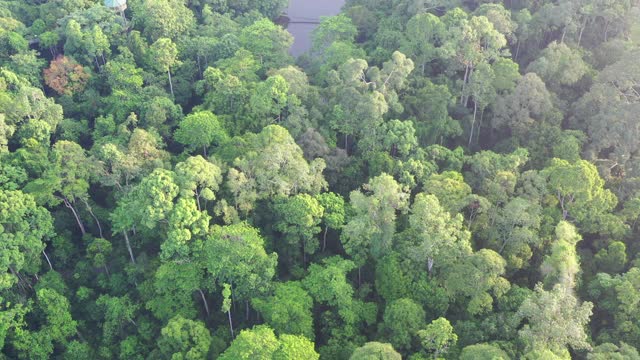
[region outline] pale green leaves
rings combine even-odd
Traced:
[[[590,348],[585,327],[588,323],[592,312],[593,304],[589,302],[580,303],[572,290],[561,285],[557,285],[550,291],[546,291],[539,285],[535,288],[535,293],[522,304],[518,312],[518,318],[526,319],[528,323],[519,332],[520,337],[526,342],[529,349],[549,349],[557,353],[565,352],[567,345],[577,350]]]
[[[314,345],[311,341],[301,336],[287,335],[281,335],[279,339],[275,335],[272,329],[265,325],[258,325],[251,329],[243,330],[233,342],[231,345],[218,359],[223,360],[274,360],[301,359],[318,360],[319,356],[314,349]]]
[[[355,211],[355,216],[345,225],[342,235],[342,240],[345,250],[360,266],[371,256],[375,258],[381,257],[391,249],[395,226],[396,212],[407,210],[409,194],[388,174],[382,174],[363,186],[364,193],[359,190],[353,191],[350,196],[351,204]]]
[[[20,191],[8,191],[0,190],[0,253],[4,255],[0,257],[0,289],[9,288],[19,279],[10,273],[16,271],[36,272],[40,263],[40,255],[45,246],[44,241],[54,235],[53,221],[48,211],[41,207],[37,206],[32,196],[25,194]]]
[[[170,320],[166,326],[161,331],[161,335],[158,341],[158,346],[162,354],[172,359],[187,360],[196,360],[206,358],[208,353],[211,342],[211,336],[204,323],[183,318],[178,315]]]
[[[233,286],[234,298],[248,300],[266,293],[271,287],[271,282],[275,274],[275,269],[277,262],[277,254],[273,253],[269,254],[264,250],[264,241],[256,229],[245,223],[239,223],[227,226],[213,226],[205,244],[205,264],[208,271],[217,285],[229,284]]]
[[[446,318],[441,317],[433,321],[423,330],[418,331],[418,336],[420,339],[422,347],[426,350],[432,353],[434,358],[438,359],[440,355],[446,353],[449,348],[456,345],[458,338],[454,331],[454,329]]]
[[[441,206],[436,196],[419,193],[416,197],[412,206],[407,233],[408,242],[403,250],[404,256],[414,261],[416,265],[431,272],[434,264],[438,267],[448,265],[468,256],[472,253],[470,240],[471,234],[465,229],[461,215],[452,216]]]
[[[178,52],[177,46],[169,39],[165,38],[160,38],[155,42],[151,45],[150,50],[154,60],[154,65],[158,71],[166,72],[171,70],[169,69],[178,64],[177,56]]]

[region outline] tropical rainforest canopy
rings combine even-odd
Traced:
[[[311,50],[295,60],[288,52],[294,38],[281,26],[286,0],[145,0],[111,1],[93,0],[0,0],[0,359],[302,359],[503,359],[640,359],[640,76],[640,0],[349,0],[338,16],[324,18],[313,32]]]

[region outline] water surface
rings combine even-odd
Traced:
[[[290,18],[290,22],[287,28],[290,33],[294,36],[294,42],[290,51],[293,56],[298,56],[310,49],[311,45],[311,31],[317,27],[317,22],[321,16],[330,16],[337,15],[346,0],[290,0],[286,15]]]

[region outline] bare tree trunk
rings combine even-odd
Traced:
[[[200,200],[200,193],[197,189],[196,187],[196,201],[198,210],[200,211],[202,210]]]
[[[130,243],[128,235],[126,229],[123,233],[128,251],[129,252],[132,263],[134,264],[136,263]]]
[[[580,29],[579,35],[578,38],[577,45],[580,46],[581,41],[583,34],[584,29],[585,31],[587,21],[587,17],[585,15],[585,18]]]
[[[203,292],[201,289],[197,289],[197,290],[200,294],[204,305],[207,316],[211,315],[210,314],[210,313],[207,301]]]
[[[462,89],[461,93],[461,97],[460,101],[461,105],[464,105],[465,90],[466,88],[467,81],[469,77],[469,65],[467,64],[465,69],[465,73],[463,81]]]
[[[99,220],[95,215],[92,210],[87,201],[83,199],[83,201],[87,210],[93,218],[95,221],[99,231],[99,234],[100,238],[104,238],[102,229],[101,224]]]
[[[467,80],[467,83],[471,81],[473,76],[474,70],[474,66],[472,65],[474,64],[470,65],[470,68]],[[468,106],[469,96],[470,95],[464,94],[464,102],[463,104],[465,108]]]
[[[306,240],[303,240],[302,243],[302,250],[303,264],[303,268],[305,268],[306,262],[306,255],[305,248]]]
[[[50,268],[50,270],[53,270],[52,264],[44,249],[43,248],[42,252]]]
[[[250,312],[249,309],[249,301],[247,300],[245,300],[245,307],[246,317],[246,321],[249,321]]]
[[[228,315],[228,322],[229,320],[230,331],[232,339],[234,338],[234,333],[232,319],[231,314],[231,310],[229,310],[227,311]]]
[[[324,252],[326,248],[327,238],[328,226],[325,226],[325,228],[323,236],[323,246],[322,251]]]
[[[566,220],[568,216],[568,212],[565,207],[565,200],[564,196],[561,196],[559,192],[558,195],[557,194],[561,207],[563,216],[563,220]]]
[[[9,266],[9,268],[12,274],[17,278],[18,278],[18,282],[25,290],[27,286],[29,289],[33,289],[33,288],[30,283],[25,280],[20,274],[19,272],[13,269],[13,267]],[[26,286],[23,285],[27,284],[26,285]]]
[[[124,10],[120,11],[120,16],[123,18],[125,26],[125,30],[128,26],[128,22],[125,15]]]
[[[77,224],[78,225],[83,236],[87,233],[82,222],[80,219],[78,214],[74,206],[67,200],[69,199],[64,198],[63,201],[66,207],[70,209],[72,212],[76,220]]]
[[[477,104],[475,100],[474,101],[474,110],[473,121],[471,125],[471,129],[470,134],[468,146],[471,147],[473,137],[477,113]]]
[[[506,238],[502,241],[502,244],[500,248],[498,253],[501,254],[502,254],[505,248],[509,241],[509,238],[508,237]]]
[[[167,71],[169,80],[170,88],[171,93],[172,97],[176,97],[174,95],[173,85],[172,84],[172,79],[170,70]]]
[[[481,132],[482,126],[483,128],[484,114],[485,108],[481,108],[483,109],[480,109],[480,118],[477,127],[476,135],[475,135],[477,139],[476,140],[476,145],[480,144],[479,143],[479,139]]]
[[[76,333],[78,337],[82,342],[86,342],[86,341],[82,335],[77,329],[76,332]]]

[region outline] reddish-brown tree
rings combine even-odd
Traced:
[[[44,77],[45,83],[59,94],[71,95],[75,92],[83,90],[90,76],[81,65],[71,58],[64,56],[59,56],[50,62],[50,67],[44,70]]]

